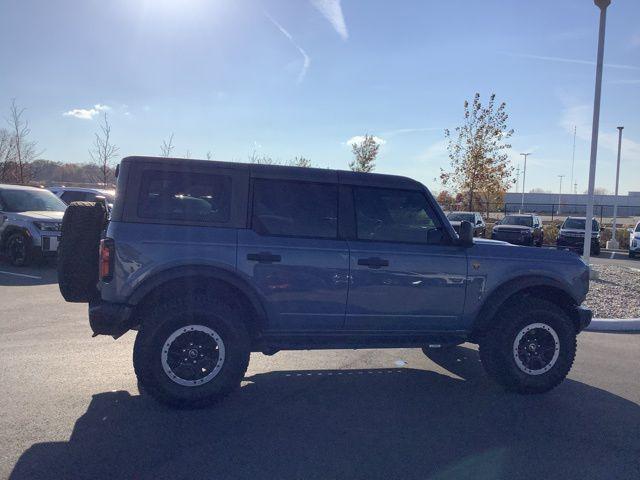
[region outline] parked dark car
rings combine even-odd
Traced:
[[[132,361],[142,392],[176,407],[200,407],[216,402],[241,384],[252,351],[271,355],[281,350],[428,347],[433,344],[448,347],[467,341],[479,344],[480,358],[489,375],[507,389],[525,394],[546,392],[560,383],[569,372],[576,352],[576,335],[589,324],[592,312],[581,306],[589,289],[589,268],[578,256],[553,249],[525,249],[489,240],[472,238],[472,224],[462,221],[458,237],[427,187],[407,177],[333,170],[164,158],[130,157],[121,161],[117,181],[118,193],[106,231],[100,238],[107,218],[105,205],[85,202],[70,204],[63,220],[58,281],[65,300],[88,303],[92,332],[117,338],[130,330],[137,331]]]
[[[467,221],[471,223],[473,227],[473,237],[484,237],[486,232],[486,224],[480,213],[476,212],[450,212],[447,216],[456,233],[460,234],[460,226],[462,221]]]
[[[568,249],[576,252],[582,254],[584,249],[585,225],[585,217],[567,217],[561,226],[557,239],[557,248]],[[600,223],[596,220],[592,218],[592,229],[591,252],[594,255],[599,255],[601,250],[600,239]]]
[[[531,214],[508,214],[494,226],[492,232],[492,239],[504,241],[518,245],[534,246],[541,247],[544,242],[544,233],[541,220],[537,215]]]

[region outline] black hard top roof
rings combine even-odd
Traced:
[[[235,169],[242,171],[248,171],[252,177],[267,178],[296,179],[300,180],[324,182],[338,182],[346,184],[391,187],[410,189],[423,189],[422,184],[410,178],[401,176],[375,173],[367,173],[318,168],[313,168],[277,165],[257,164],[167,157],[130,156],[123,159],[122,163],[142,163],[156,165],[162,169],[171,168],[176,168],[188,170],[208,168]]]

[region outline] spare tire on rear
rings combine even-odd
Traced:
[[[106,223],[107,213],[105,205],[101,202],[73,202],[67,208],[63,217],[60,243],[58,249],[58,282],[61,293],[66,301],[81,303],[88,302],[97,297],[98,265],[99,246],[101,235]]]

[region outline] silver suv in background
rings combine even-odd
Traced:
[[[638,255],[640,255],[640,222],[638,222],[634,228],[630,228],[629,231],[630,238],[629,239],[629,257],[634,258]]]
[[[32,187],[0,184],[0,249],[13,265],[20,266],[25,266],[40,258],[48,256],[55,256],[57,252],[62,220],[66,204],[48,190]]]

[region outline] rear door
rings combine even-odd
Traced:
[[[336,183],[313,182],[264,178],[255,178],[252,182],[252,201],[250,219],[250,229],[238,230],[238,268],[258,290],[269,313],[269,331],[329,331],[342,329],[344,323],[348,284],[349,255],[346,241],[338,239],[338,189]]]
[[[353,194],[356,228],[356,240],[349,240],[350,251],[351,279],[345,326],[347,330],[390,331],[416,331],[430,332],[463,329],[462,317],[465,299],[467,271],[466,249],[444,241],[447,236],[425,195],[422,191],[353,186]]]

